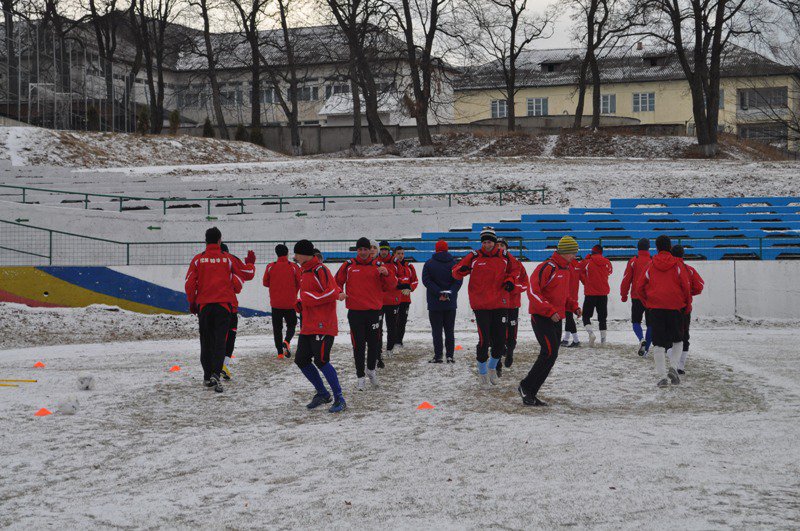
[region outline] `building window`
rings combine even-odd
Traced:
[[[655,110],[655,93],[652,92],[648,93],[633,93],[633,113],[642,112],[651,112]]]
[[[303,86],[297,88],[297,101],[315,101],[319,99],[319,86]],[[287,90],[287,96],[290,96],[289,92]]]
[[[725,101],[725,94],[724,89],[720,89],[719,92],[719,103],[718,107],[720,110],[724,110],[725,106],[724,107]]]
[[[261,90],[260,99],[262,104],[270,104],[277,103],[277,99],[276,94],[274,88],[267,88]]]
[[[242,88],[240,83],[235,83],[233,84],[223,85],[220,90],[220,101],[222,105],[232,106],[233,105],[243,105],[243,95]]]
[[[765,109],[788,108],[788,91],[787,87],[770,87],[768,88],[740,89],[738,92],[739,98],[739,108],[742,110],[755,109]]]
[[[739,125],[739,136],[742,138],[764,143],[784,148],[787,148],[788,133],[788,129],[786,125],[778,124],[752,124],[748,125]]]
[[[507,100],[491,100],[491,118],[503,118],[507,117]]]
[[[350,83],[335,83],[337,84],[325,85],[325,96],[326,100],[335,94],[345,94],[350,93]]]
[[[601,114],[616,114],[616,94],[601,94]]]
[[[548,116],[548,98],[527,98],[527,116]]]

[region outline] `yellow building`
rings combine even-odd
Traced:
[[[721,97],[719,123],[721,131],[796,149],[798,140],[786,123],[800,118],[800,72],[795,68],[779,64],[744,48],[732,47],[722,64]],[[650,50],[640,44],[633,47],[617,47],[608,51],[600,61],[602,85],[601,94],[601,111],[604,116],[632,118],[643,124],[679,124],[685,126],[687,134],[694,134],[691,93],[675,53]],[[516,117],[574,115],[578,99],[577,80],[583,51],[579,49],[530,50],[521,57],[518,78],[519,89],[514,98]],[[497,122],[507,117],[508,104],[497,69],[490,64],[466,73],[454,86],[454,119],[456,123]],[[583,114],[592,115],[592,89],[588,86]]]

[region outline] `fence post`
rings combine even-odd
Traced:
[[[25,204],[26,202],[26,188],[23,187],[22,190],[22,203]]]
[[[244,214],[244,199],[242,198],[240,198],[240,213],[243,214]]]
[[[326,196],[323,196],[322,201],[322,210],[325,211],[326,209]]]
[[[452,205],[452,194],[450,193],[447,194],[448,198],[448,207],[451,207]]]
[[[85,209],[88,209],[88,199],[89,195],[87,194],[83,194],[85,195],[85,199],[84,201],[85,205]]]
[[[503,204],[503,193],[501,190],[499,193],[499,205],[502,206]]]
[[[162,200],[163,206],[163,215],[166,215],[167,205],[166,207],[167,202],[166,199],[164,199]]]
[[[122,212],[123,208],[123,198],[121,195],[119,198],[119,212]]]
[[[282,197],[279,197],[279,213],[281,213],[283,212],[282,207],[283,202],[282,201]]]
[[[53,234],[52,230],[49,230],[49,265],[51,265],[52,267],[53,261]]]
[[[763,259],[763,237],[760,237],[759,240],[759,257],[762,261]]]
[[[392,194],[392,208],[395,209],[396,207],[396,195]]]
[[[209,198],[207,201],[207,216],[210,216],[211,214],[211,201]]]
[[[129,266],[130,264],[130,243],[126,243],[126,265]]]

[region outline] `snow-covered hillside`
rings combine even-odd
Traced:
[[[233,142],[187,136],[161,136],[71,131],[56,131],[34,127],[0,127],[0,160],[10,160],[14,166],[39,166],[44,165],[89,168],[95,167],[156,165],[177,164],[207,164],[229,162],[256,162],[283,157],[274,152],[247,142]]]

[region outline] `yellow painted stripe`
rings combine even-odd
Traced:
[[[103,304],[140,313],[153,314],[158,313],[179,314],[179,312],[164,309],[98,293],[66,282],[33,267],[6,267],[0,269],[0,289],[16,295],[37,301],[68,307],[83,307],[95,304]]]

